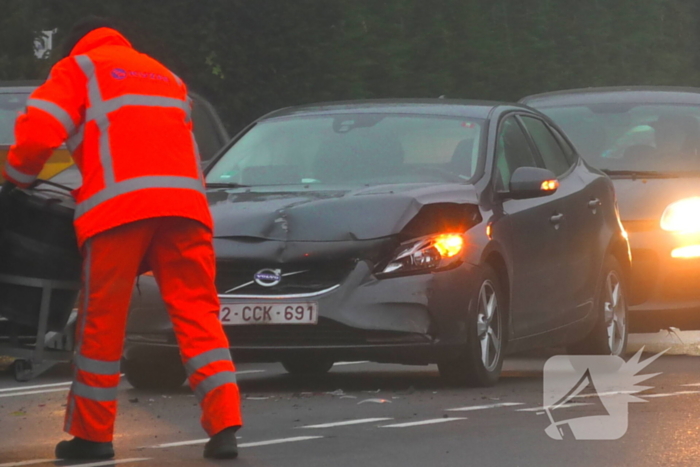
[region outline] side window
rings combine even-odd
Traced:
[[[540,152],[546,168],[550,170],[557,176],[561,175],[567,171],[571,165],[560,145],[552,133],[542,120],[529,117],[521,117],[523,122],[533,139]]]
[[[570,165],[573,165],[577,159],[577,155],[576,151],[570,143],[563,137],[561,132],[555,128],[548,126],[550,130],[554,135],[563,151],[564,151],[565,156]]]
[[[520,167],[538,167],[537,163],[526,136],[517,121],[514,117],[508,117],[501,125],[497,139],[496,156],[497,189],[504,190],[509,186],[510,179],[514,171]]]

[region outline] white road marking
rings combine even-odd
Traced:
[[[612,391],[599,393],[581,394],[571,397],[574,398],[583,398],[596,397],[616,395],[627,394],[633,394],[639,391],[629,390],[622,390],[620,391]]]
[[[45,463],[53,462],[56,460],[54,459],[38,459],[34,460],[30,460],[28,461],[16,462],[6,463],[0,464],[0,467],[15,467]]]
[[[259,369],[261,370],[250,370],[236,371],[236,374],[239,375],[247,374],[262,373],[267,371],[268,370],[263,370]]]
[[[323,438],[323,436],[303,436],[301,437],[296,437],[277,439],[239,444],[238,448],[262,446],[294,442]],[[168,443],[145,447],[145,448],[156,449],[185,446],[204,444],[209,441],[209,438],[194,440]]]
[[[461,420],[465,420],[468,418],[460,417],[454,417],[452,418],[446,418],[432,419],[413,422],[409,422],[389,425],[380,426],[380,428],[402,428],[418,426],[426,425],[443,423],[457,421]]]
[[[446,409],[446,411],[471,411],[488,409],[495,408],[516,406],[520,405],[524,405],[524,403],[518,402],[505,402],[501,403],[498,403],[482,405],[473,406],[469,406],[458,408]]]
[[[313,425],[302,426],[298,428],[308,429],[317,428],[327,428],[345,426],[376,422],[383,421],[391,420],[394,418],[368,418],[366,419],[361,419],[351,420],[321,424]]]
[[[665,393],[653,394],[641,395],[638,397],[645,398],[655,398],[668,397],[681,395],[692,394],[699,394],[700,392],[700,391],[678,391],[680,392],[672,393]]]
[[[338,362],[334,363],[334,366],[354,365],[369,363],[369,361],[353,361],[351,362]]]
[[[68,386],[72,384],[72,382],[63,382],[61,383],[57,383],[40,385],[26,386],[22,386],[11,388],[6,388],[0,389],[0,392],[23,391],[33,389],[47,388],[54,387],[64,386]]]
[[[591,403],[569,403],[564,405],[556,406],[545,406],[547,407],[542,406],[538,407],[521,409],[517,409],[516,411],[521,412],[542,412],[548,409],[555,410],[563,408],[576,407],[581,406],[594,405]]]
[[[109,466],[118,464],[147,461],[152,459],[150,458],[129,458],[127,459],[121,459],[104,461],[82,464],[84,463],[76,464],[72,465],[83,467],[92,467]]]
[[[695,387],[700,386],[700,383],[693,383],[691,384],[684,384],[681,386],[688,387]]]
[[[81,467],[93,467],[106,466],[125,463],[146,461],[152,458],[129,458],[127,459],[123,459],[103,461],[93,463],[77,464]],[[38,459],[34,460],[0,464],[0,467],[16,467],[46,463],[65,462],[61,460],[51,459]]]
[[[38,394],[67,391],[71,388],[66,387],[64,388],[50,389],[33,391],[19,392],[16,393],[0,394],[0,398],[20,396]]]
[[[205,439],[201,439],[179,442],[167,443],[145,447],[145,448],[158,449],[164,448],[184,446],[201,444],[205,444],[210,439],[205,437]]]
[[[296,437],[277,439],[265,441],[245,443],[239,445],[239,448],[264,446],[271,445],[303,441],[323,438],[323,436],[305,436],[301,437]]]

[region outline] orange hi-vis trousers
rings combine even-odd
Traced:
[[[145,262],[152,270],[171,318],[191,387],[200,402],[203,412],[201,422],[205,431],[211,436],[228,427],[242,425],[240,410],[240,396],[228,342],[218,317],[219,303],[215,285],[215,261],[210,230],[198,221],[180,217],[158,217],[121,225],[91,237],[83,246],[84,266],[84,284],[76,329],[75,374],[68,400],[65,422],[65,431],[77,437],[98,442],[112,441],[117,407],[117,388],[120,378],[119,363],[122,355],[130,298],[140,266]]]

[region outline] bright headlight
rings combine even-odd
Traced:
[[[661,218],[661,228],[664,230],[679,233],[695,233],[700,232],[700,197],[692,197],[675,202],[669,205],[665,210]]]
[[[426,272],[432,270],[441,269],[453,265],[459,261],[459,255],[464,248],[465,242],[463,235],[459,234],[440,234],[419,238],[402,244],[393,258],[379,273],[384,274],[395,274],[417,272]]]

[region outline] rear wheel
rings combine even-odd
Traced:
[[[484,272],[474,309],[469,310],[468,323],[468,340],[466,348],[460,357],[438,363],[438,367],[441,375],[450,382],[472,386],[491,386],[497,383],[501,372],[505,339],[505,314],[507,303],[498,275],[490,266],[484,266]]]
[[[174,390],[182,386],[186,379],[186,374],[183,366],[179,359],[175,358],[157,357],[151,358],[144,356],[137,358],[124,359],[122,362],[122,369],[128,382],[136,389],[157,390]]]
[[[568,351],[573,354],[605,355],[623,356],[626,350],[628,335],[628,319],[626,295],[623,272],[619,262],[615,257],[609,256],[606,260],[600,280],[598,290],[598,297],[596,301],[596,308],[598,315],[596,323],[593,329],[585,339],[573,345],[569,346]]]
[[[281,363],[287,372],[293,375],[320,375],[325,374],[331,369],[334,364],[333,360],[315,359],[296,359],[284,361]]]

